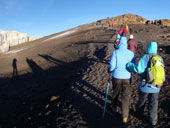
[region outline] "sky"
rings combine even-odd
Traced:
[[[6,30],[11,31],[13,30],[22,32],[27,34],[33,37],[41,37],[56,33],[76,27],[85,24],[89,23],[94,22],[101,19],[105,19],[108,17],[113,17],[125,14],[130,13],[141,16],[149,20],[164,19],[170,19],[170,0],[0,0],[0,30]]]

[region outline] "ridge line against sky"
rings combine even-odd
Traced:
[[[5,30],[13,30],[22,32],[34,37],[41,37],[45,36],[59,32],[85,24],[89,23],[94,22],[101,19],[105,19],[108,17],[113,17],[125,14],[130,13],[141,16],[146,19],[150,20],[163,19],[170,19],[170,13],[169,15],[170,10],[169,6],[170,4],[170,0],[160,0],[162,1],[154,0],[144,0],[140,1],[136,0],[128,0],[130,1],[124,0],[119,1],[113,0],[87,0],[83,1],[77,0],[26,0],[0,0],[0,29]]]

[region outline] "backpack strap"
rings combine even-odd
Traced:
[[[149,61],[147,65],[146,72],[150,67],[151,69],[151,60],[154,55],[148,54],[145,55],[149,56]]]
[[[147,84],[147,74],[148,70],[151,70],[151,60],[153,56],[154,55],[148,54],[145,55],[149,56],[149,62],[147,64],[147,68],[145,70],[145,78],[141,80],[146,82],[143,86],[144,87],[146,87],[148,83]]]

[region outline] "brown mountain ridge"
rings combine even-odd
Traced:
[[[109,17],[106,19],[101,20],[97,21],[97,24],[110,25],[112,23],[121,25],[122,24],[153,24],[166,26],[170,26],[170,20],[168,19],[163,19],[157,20],[151,21],[153,20],[148,20],[140,16],[132,14],[125,14],[123,15],[110,18]]]

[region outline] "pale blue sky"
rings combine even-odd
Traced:
[[[14,30],[22,32],[34,37],[39,37],[46,36],[52,34],[72,28],[80,25],[89,23],[94,22],[98,20],[107,18],[108,17],[113,17],[128,13],[130,13],[141,16],[145,18],[150,20],[161,19],[170,19],[170,0],[0,0],[0,29],[5,30]]]

